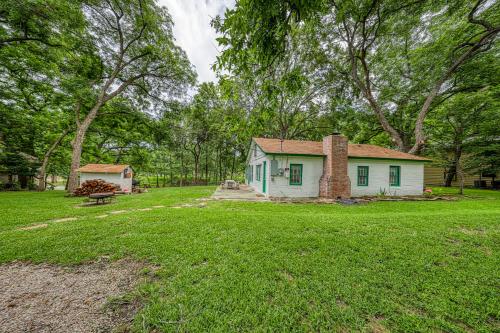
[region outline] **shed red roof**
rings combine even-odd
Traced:
[[[94,173],[119,173],[123,172],[125,168],[129,167],[128,165],[124,165],[104,164],[88,164],[78,169],[77,171],[81,172]]]
[[[253,138],[254,142],[266,153],[273,154],[291,154],[319,156],[325,156],[323,149],[323,143],[319,141],[284,140],[264,138]],[[429,159],[395,150],[374,145],[364,144],[348,144],[348,156],[354,158],[372,158],[395,159],[425,161],[430,161]]]

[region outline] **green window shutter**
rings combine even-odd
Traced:
[[[357,171],[357,185],[360,186],[368,186],[369,182],[369,167],[367,166],[358,166]]]
[[[400,166],[390,166],[389,178],[390,182],[390,186],[400,186]]]
[[[302,181],[303,165],[301,164],[290,164],[290,173],[289,184],[292,185],[302,185]]]

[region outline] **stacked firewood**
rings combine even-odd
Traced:
[[[74,195],[79,196],[87,196],[90,194],[95,193],[112,192],[120,190],[120,186],[115,184],[109,183],[101,179],[95,179],[93,180],[88,180],[84,182],[74,191]]]

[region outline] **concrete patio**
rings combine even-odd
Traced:
[[[216,190],[211,197],[212,199],[221,200],[233,200],[254,201],[270,201],[261,194],[257,193],[253,188],[245,184],[241,184],[238,189],[223,189],[220,185]]]

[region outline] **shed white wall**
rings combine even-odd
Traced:
[[[348,160],[348,172],[351,185],[351,193],[352,197],[370,195],[376,195],[385,189],[387,195],[421,195],[423,191],[424,162],[417,162],[398,160],[351,159]],[[357,186],[357,166],[369,166],[369,172],[368,186]],[[390,186],[389,177],[389,170],[390,166],[400,166],[400,186]]]
[[[80,184],[87,180],[102,179],[107,182],[120,185],[122,190],[128,189],[130,191],[132,188],[132,178],[124,178],[124,173],[92,173],[80,172]]]

